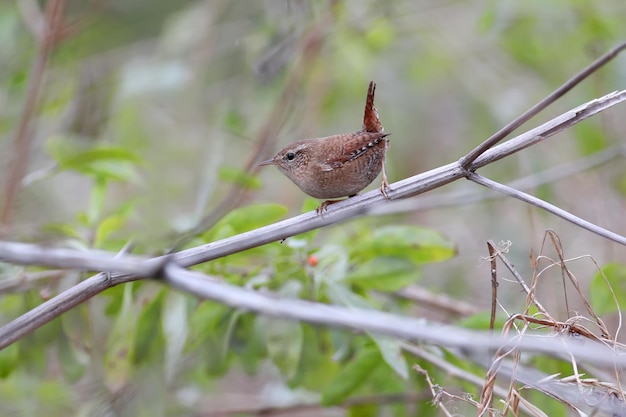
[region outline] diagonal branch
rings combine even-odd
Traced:
[[[468,177],[468,179],[486,187],[543,209],[553,214],[578,226],[615,242],[626,245],[626,237],[610,231],[578,217],[560,208],[531,195],[491,180],[475,173],[471,173]]]
[[[191,266],[256,247],[346,220],[369,212],[372,206],[383,203],[387,200],[376,190],[334,204],[332,209],[320,216],[312,212],[307,213],[247,232],[204,245],[178,252],[172,255],[177,262],[184,266]],[[146,258],[125,255],[123,261],[114,254],[100,251],[85,252],[76,250],[43,248],[36,245],[0,241],[0,260],[22,264],[35,264],[43,266],[137,274],[143,277],[152,275],[154,268],[158,268],[159,262],[154,259],[148,264],[142,265]],[[626,100],[626,90],[612,93],[571,110],[536,128],[491,149],[481,156],[472,166],[472,170],[494,162],[546,139],[562,130],[614,105]],[[467,175],[457,162],[434,169],[394,183],[389,197],[394,200],[410,197],[444,185]],[[136,264],[126,264],[133,258]]]
[[[161,263],[155,258],[151,259],[134,255],[127,255],[119,256],[110,252],[95,250],[80,250],[60,248],[54,248],[32,244],[0,241],[0,259],[8,262],[24,265],[35,265],[67,269],[135,274],[143,277],[155,275],[161,267]]]
[[[409,318],[384,312],[332,305],[298,299],[284,298],[271,294],[266,294],[222,282],[195,271],[189,271],[172,262],[166,264],[163,270],[163,280],[173,287],[207,300],[212,300],[231,307],[284,319],[292,319],[314,324],[353,329],[392,336],[408,340],[418,340],[424,343],[485,351],[507,345],[507,349],[512,348],[521,349],[555,355],[560,355],[565,345],[572,355],[592,363],[609,365],[626,364],[626,356],[617,349],[613,349],[606,344],[588,340],[584,344],[566,337],[548,336],[524,336],[520,335],[512,337],[493,336],[486,332],[472,331],[454,326],[428,323],[424,320]]]
[[[529,120],[565,94],[585,79],[619,54],[622,50],[626,49],[626,42],[623,42],[618,45],[601,56],[562,85],[534,106],[495,133],[489,138],[472,150],[460,160],[461,166],[466,169],[471,169],[470,167],[477,158],[487,150],[499,142],[524,123]]]
[[[386,202],[385,198],[377,189],[364,194],[333,204],[332,209],[324,213],[323,217],[311,212],[245,233],[177,253],[175,258],[184,266],[194,265],[295,235],[343,221],[369,212],[372,207]],[[615,92],[577,107],[534,129],[493,148],[486,152],[472,164],[471,171],[489,164],[544,140],[565,129],[614,105],[626,100],[626,90]],[[406,198],[440,187],[467,175],[458,162],[454,162],[391,184],[390,200]]]
[[[182,266],[187,267],[212,260],[343,221],[369,212],[372,207],[387,202],[381,193],[376,190],[334,204],[331,209],[322,216],[310,212],[257,229],[211,243],[163,257],[148,260],[144,258],[124,255],[124,265],[113,262],[116,256],[111,253],[108,259],[101,251],[93,258],[94,253],[68,250],[56,251],[41,248],[35,245],[20,244],[21,255],[16,256],[14,243],[0,241],[0,260],[11,262],[77,269],[90,270],[97,266],[97,270],[117,271],[109,275],[99,273],[51,299],[0,328],[0,350],[10,344],[102,291],[113,286],[154,275],[169,257]],[[614,105],[626,100],[626,91],[620,91],[586,103],[534,129],[489,150],[474,162],[472,169],[484,166],[544,140],[562,130]],[[392,200],[406,198],[428,191],[469,175],[457,161],[394,183],[389,195]],[[45,258],[37,259],[42,250],[46,252]],[[28,250],[33,250],[34,256],[28,257]]]
[[[626,157],[626,145],[617,145],[576,160],[573,160],[515,180],[509,183],[510,187],[522,190],[531,189],[575,175]],[[381,215],[396,214],[406,212],[414,212],[418,210],[431,210],[446,207],[464,205],[497,199],[506,197],[502,194],[495,194],[485,190],[472,187],[445,193],[431,194],[421,197],[418,202],[411,200],[399,201],[389,205],[376,207],[368,214]]]
[[[571,127],[581,121],[625,100],[626,98],[626,91],[622,90],[610,93],[600,98],[590,101],[567,112],[543,124],[500,145],[486,151],[471,164],[468,168],[469,171],[473,171],[491,163],[504,158],[525,148],[532,146],[557,133]]]

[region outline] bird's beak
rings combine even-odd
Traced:
[[[262,166],[273,165],[275,164],[274,159],[270,159],[259,163],[258,166]]]

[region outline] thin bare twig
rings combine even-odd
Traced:
[[[433,404],[441,410],[445,416],[450,417],[454,416],[448,411],[447,407],[443,404],[441,400],[444,395],[446,395],[452,398],[457,398],[462,401],[463,399],[455,396],[446,392],[443,388],[433,383],[428,372],[420,366],[416,364],[413,367],[414,370],[423,375],[430,389],[433,400]]]
[[[594,379],[580,380],[580,384],[572,382],[572,377],[559,378],[559,374],[549,375],[510,360],[503,360],[497,371],[499,377],[509,379],[530,388],[534,389],[557,400],[570,407],[583,411],[588,415],[595,415],[599,412],[605,415],[622,416],[626,415],[626,405],[613,385],[602,383]],[[470,355],[471,360],[484,366],[490,366],[486,358],[478,355]],[[546,414],[532,414],[538,410],[531,410],[531,415],[544,415]],[[520,389],[518,389],[513,393],[515,397],[519,393]],[[525,405],[533,406],[529,403],[521,403],[520,406]],[[562,351],[569,348],[562,346]]]
[[[79,283],[53,298],[41,304],[14,320],[0,328],[0,350],[27,335],[38,328],[76,306],[81,304],[101,292],[107,289],[120,284],[140,279],[142,277],[135,275],[109,275],[105,273],[99,273]]]
[[[617,145],[579,159],[567,162],[515,180],[509,183],[510,187],[520,190],[532,189],[548,183],[553,183],[557,181],[607,164],[612,161],[626,157],[626,145]],[[389,205],[378,206],[368,213],[372,215],[383,215],[428,210],[469,204],[505,198],[504,194],[494,193],[473,187],[444,193],[429,194],[421,197],[417,200],[409,200],[395,201]]]
[[[529,120],[558,99],[611,60],[626,48],[626,40],[604,54],[571,78],[565,83],[555,90],[545,98],[508,124],[499,130],[486,140],[472,150],[459,161],[461,167],[473,172],[472,164],[476,159],[486,151],[495,145],[524,123]]]
[[[492,291],[491,310],[489,330],[493,332],[495,325],[496,314],[497,300],[497,287],[498,289],[497,270],[496,255],[499,251],[499,250],[493,241],[489,240],[487,243],[489,254],[490,267],[491,283]]]
[[[411,344],[403,342],[401,343],[402,349],[413,355],[426,361],[430,364],[439,368],[447,375],[454,378],[457,378],[470,383],[480,388],[483,386],[484,380],[476,375],[457,367],[444,359],[439,355],[431,353],[423,348],[415,346]],[[501,398],[506,398],[508,394],[506,390],[500,386],[494,385],[493,392]],[[530,409],[524,405],[520,405],[520,409],[529,415],[533,416],[533,415]],[[462,356],[460,352],[458,356]]]
[[[426,306],[427,307],[443,311],[447,313],[465,317],[473,315],[481,311],[476,305],[462,300],[450,297],[444,294],[435,294],[419,286],[411,285],[396,292],[394,295],[401,297]]]
[[[17,277],[14,279],[0,281],[0,294],[15,293],[15,292],[29,290],[35,287],[48,285],[52,282],[56,282],[62,277],[67,274],[67,271],[61,270],[45,270],[47,271],[29,272],[18,272]]]
[[[626,246],[626,237],[622,236],[575,216],[568,212],[529,194],[523,192],[493,181],[475,173],[470,173],[468,179],[486,187],[528,203],[535,206],[543,209],[559,217],[593,233],[611,240]]]
[[[551,317],[547,311],[537,299],[534,292],[526,283],[519,273],[514,267],[512,263],[504,256],[502,251],[498,250],[495,254],[501,261],[522,287],[522,288],[527,295],[527,298],[531,301],[526,303],[529,304],[531,302],[537,307],[538,311],[546,317]],[[493,243],[491,240],[489,242]]]
[[[162,261],[157,261],[158,258],[149,259],[145,257],[130,255],[119,256],[109,252],[94,250],[82,251],[70,249],[48,247],[30,244],[0,241],[0,259],[23,265],[44,265],[50,267],[91,271],[111,272],[133,274],[143,277],[154,275],[158,270]]]
[[[564,254],[564,250],[560,238],[557,233],[550,229],[546,231],[544,238],[544,242],[542,242],[542,251],[546,239],[549,238],[557,253],[559,260],[558,264],[561,270],[564,289],[564,293],[567,297],[566,287],[565,286],[567,277],[576,290],[588,313],[593,319],[600,330],[604,338],[610,340],[616,340],[612,338],[606,325],[601,318],[597,315],[586,296],[584,294],[576,278],[567,266],[567,263]],[[566,299],[566,310],[570,315],[570,310],[567,298]]]
[[[593,100],[575,108],[543,124],[539,127],[531,130],[507,141],[503,144],[509,144],[512,148],[503,148],[500,146],[493,147],[481,154],[469,167],[469,171],[473,171],[495,161],[502,159],[519,150],[532,146],[557,133],[566,129],[579,122],[580,118],[585,119],[592,115],[596,114],[624,100],[625,91],[621,90],[606,95],[603,97]]]
[[[14,141],[14,157],[4,187],[4,196],[2,210],[0,216],[0,235],[8,233],[12,219],[13,209],[22,179],[26,172],[33,134],[31,125],[33,116],[35,112],[41,87],[49,56],[56,43],[57,34],[61,29],[66,0],[53,0],[47,3],[42,37],[39,43],[39,49],[31,71],[24,108],[21,115]]]

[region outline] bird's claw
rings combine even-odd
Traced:
[[[316,213],[319,215],[323,215],[323,212],[326,211],[329,205],[336,203],[343,200],[326,200],[316,209]]]
[[[392,193],[393,189],[390,186],[387,180],[383,180],[381,186],[380,185],[380,190],[382,194],[386,200],[391,200],[388,193],[390,190]]]

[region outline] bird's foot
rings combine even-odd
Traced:
[[[380,190],[382,194],[387,200],[391,200],[388,194],[388,192],[393,191],[393,190],[390,186],[386,177],[387,176],[384,176],[380,187]]]
[[[336,203],[343,200],[326,200],[316,209],[316,213],[319,215],[323,215],[323,212],[326,211],[329,205]]]

